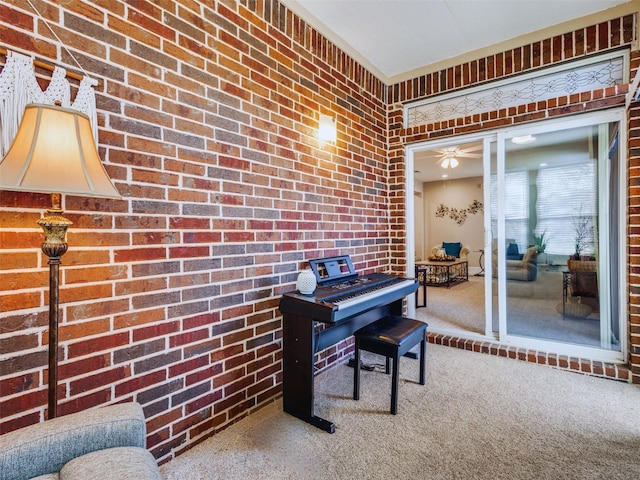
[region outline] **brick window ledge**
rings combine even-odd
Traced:
[[[493,342],[481,340],[474,340],[448,335],[437,334],[428,332],[427,339],[429,343],[508,358],[520,360],[570,371],[624,382],[631,383],[633,378],[630,370],[627,366],[555,354],[518,347],[508,346]]]

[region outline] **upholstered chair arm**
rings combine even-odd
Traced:
[[[25,480],[39,476],[58,472],[69,461],[84,454],[109,448],[131,446],[144,448],[146,440],[146,426],[142,407],[136,403],[125,403],[90,410],[68,415],[23,428],[0,436],[0,480]]]
[[[524,263],[532,263],[536,262],[537,258],[537,255],[538,251],[536,246],[532,246],[527,249],[522,259],[523,264]]]

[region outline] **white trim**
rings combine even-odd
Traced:
[[[611,349],[611,310],[609,306],[612,300],[610,295],[611,281],[611,264],[601,252],[610,252],[609,229],[599,228],[598,233],[597,281],[599,293],[600,317],[600,335],[601,347],[605,349]],[[608,226],[610,221],[610,211],[608,207],[608,199],[605,195],[610,191],[609,184],[611,172],[610,164],[607,160],[609,147],[608,139],[609,123],[599,123],[598,128],[598,150],[597,154],[598,186],[598,213],[599,217],[598,224]]]
[[[492,285],[493,271],[492,247],[493,241],[493,235],[491,229],[491,188],[489,188],[491,175],[491,144],[495,142],[495,135],[491,135],[484,138],[483,143],[483,186],[483,197],[484,205],[488,207],[484,209],[484,222],[483,226],[484,236],[483,240],[484,260],[484,277],[485,299],[485,336],[493,336],[492,328],[493,322],[493,289]]]
[[[415,276],[415,227],[413,219],[414,218],[414,158],[413,154],[414,150],[411,146],[405,146],[405,176],[406,182],[405,189],[405,211],[406,219],[412,219],[411,221],[405,221],[405,247],[407,252],[405,277],[412,278]],[[408,296],[407,313],[409,318],[415,318],[415,305],[416,297],[419,293],[419,290]]]
[[[628,311],[627,307],[628,303],[627,260],[627,200],[628,196],[627,187],[628,176],[627,161],[627,121],[626,110],[622,111],[618,110],[619,116],[619,127],[618,147],[619,153],[618,157],[619,161],[618,168],[619,172],[618,179],[619,202],[618,209],[618,225],[620,225],[620,231],[618,244],[619,260],[624,267],[618,269],[618,283],[619,287],[618,298],[620,325],[619,339],[621,354],[625,362],[629,346],[628,343]]]
[[[498,288],[498,325],[499,339],[502,341],[507,338],[507,292],[506,288],[507,284],[506,279],[506,243],[500,239],[506,239],[505,224],[505,206],[504,201],[499,201],[504,198],[505,180],[505,139],[508,135],[508,132],[500,131],[497,136],[497,202],[497,258],[498,274],[497,278]]]

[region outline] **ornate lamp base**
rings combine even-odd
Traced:
[[[67,251],[66,230],[73,223],[62,216],[63,212],[61,208],[61,195],[54,192],[51,196],[52,206],[42,218],[37,222],[42,228],[44,232],[44,241],[42,245],[42,250],[49,258],[50,273],[49,278],[49,353],[48,396],[48,419],[57,417],[57,378],[58,356],[58,326],[59,304],[59,267],[61,263],[60,257]]]

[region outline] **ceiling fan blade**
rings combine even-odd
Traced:
[[[476,150],[480,150],[483,148],[483,144],[481,142],[480,144],[469,146],[471,147],[462,148],[458,149],[459,151],[464,153],[478,151]]]

